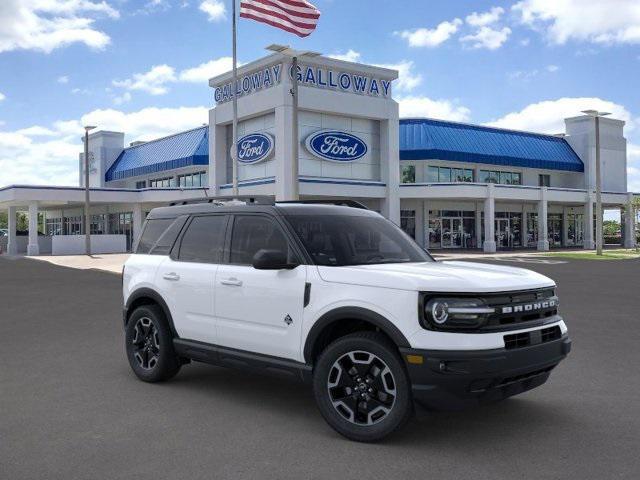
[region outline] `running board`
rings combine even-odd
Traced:
[[[312,366],[301,362],[250,352],[215,345],[191,340],[179,339],[173,339],[174,348],[178,356],[205,363],[218,366],[242,369],[296,378],[305,382],[309,382],[311,378]]]

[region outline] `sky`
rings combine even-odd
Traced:
[[[394,97],[400,104],[401,116],[430,117],[548,133],[564,132],[563,119],[586,109],[606,110],[627,123],[629,189],[640,193],[640,0],[521,0],[511,1],[393,0],[314,0],[322,14],[316,32],[304,39],[246,19],[239,22],[239,62],[248,62],[267,54],[265,47],[274,42],[350,60],[396,68],[401,75],[394,85]],[[0,184],[77,185],[82,125],[92,123],[106,130],[125,131],[127,141],[146,140],[205,124],[214,101],[207,79],[231,69],[231,0],[0,0]]]

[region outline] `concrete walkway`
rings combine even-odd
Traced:
[[[51,263],[57,265],[71,268],[87,270],[91,269],[105,271],[120,274],[124,264],[130,255],[128,254],[97,254],[92,256],[82,255],[56,256],[49,255],[47,256],[33,256],[28,258]]]

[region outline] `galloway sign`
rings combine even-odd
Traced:
[[[322,131],[311,134],[306,140],[306,146],[310,153],[321,159],[336,162],[353,162],[363,157],[367,153],[368,148],[365,142],[356,136],[345,132],[335,131]]]
[[[391,80],[387,80],[373,77],[357,73],[350,73],[322,67],[299,65],[297,71],[297,77],[300,85],[334,90],[349,93],[353,93],[386,98],[391,97]],[[290,78],[293,78],[293,67],[290,68]]]
[[[236,93],[238,97],[249,95],[263,89],[267,89],[279,83],[281,78],[282,65],[278,64],[251,73],[238,78],[236,89]],[[226,84],[217,86],[214,91],[214,99],[216,103],[224,103],[233,99],[233,81]]]
[[[245,164],[253,164],[258,163],[267,159],[273,154],[275,144],[272,135],[261,133],[255,133],[241,137],[238,141],[238,162]]]

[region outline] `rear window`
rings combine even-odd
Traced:
[[[145,228],[140,238],[136,252],[138,254],[168,255],[186,219],[186,216],[168,219],[151,219],[147,220]]]

